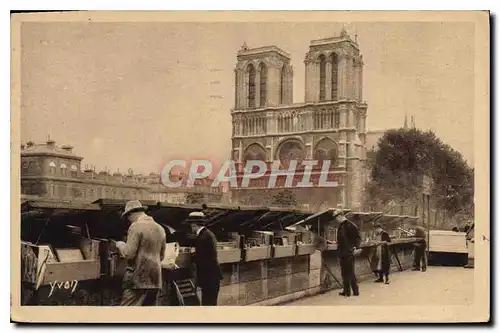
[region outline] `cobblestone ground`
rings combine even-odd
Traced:
[[[286,305],[299,306],[320,305],[320,306],[343,305],[456,305],[467,305],[473,303],[473,289],[474,269],[470,269],[459,267],[429,267],[426,272],[405,271],[392,274],[390,285],[375,283],[371,281],[362,282],[360,285],[360,296],[346,298],[338,295],[340,290],[332,291],[324,294],[303,299],[289,303]]]

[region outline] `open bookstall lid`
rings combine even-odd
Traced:
[[[331,209],[315,213],[303,210],[273,207],[228,206],[220,205],[185,205],[143,200],[142,204],[148,207],[148,213],[159,223],[167,225],[174,229],[179,228],[191,212],[201,210],[205,213],[207,227],[217,229],[223,229],[227,231],[250,230],[283,230],[287,227],[310,223],[326,223],[331,222]],[[27,215],[35,211],[39,214],[70,216],[85,214],[89,216],[100,215],[102,220],[112,223],[111,219],[118,219],[127,201],[118,199],[100,199],[90,203],[84,203],[76,201],[28,200],[21,204],[21,213]],[[378,212],[370,213],[346,211],[344,211],[346,217],[357,224],[377,221],[386,226],[407,222],[416,224],[418,217],[394,215],[384,215]]]

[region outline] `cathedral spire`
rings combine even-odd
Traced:
[[[405,129],[408,129],[408,121],[407,114],[405,111],[404,126],[403,128]]]
[[[347,37],[348,34],[346,28],[344,24],[342,28],[340,35],[341,33],[341,37]]]

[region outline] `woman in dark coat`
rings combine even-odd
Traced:
[[[390,258],[389,245],[388,245],[391,241],[389,234],[382,228],[380,224],[377,223],[374,225],[377,245],[373,254],[371,262],[372,271],[379,277],[375,282],[384,282],[384,276],[385,278],[385,283],[389,285],[389,279],[390,265],[391,263]]]

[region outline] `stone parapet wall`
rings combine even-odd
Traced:
[[[221,285],[218,305],[223,306],[270,305],[279,304],[331,290],[340,289],[341,278],[338,251],[334,250],[317,251],[311,255],[306,255],[246,262],[222,264],[223,279]],[[23,284],[22,291],[22,297],[26,303],[41,305],[95,305],[114,306],[118,305],[121,297],[121,280],[116,279],[105,281],[95,280],[79,282],[78,288],[72,294],[69,289],[57,288],[49,298],[51,286],[41,286],[34,299],[33,286],[29,284]],[[391,244],[391,272],[410,269],[412,265],[413,251],[412,240],[404,241],[400,240]],[[366,245],[360,255],[356,257],[355,271],[359,282],[375,278],[370,268],[370,260],[371,254],[375,247]],[[161,293],[160,305],[169,305],[169,292],[166,284]]]

